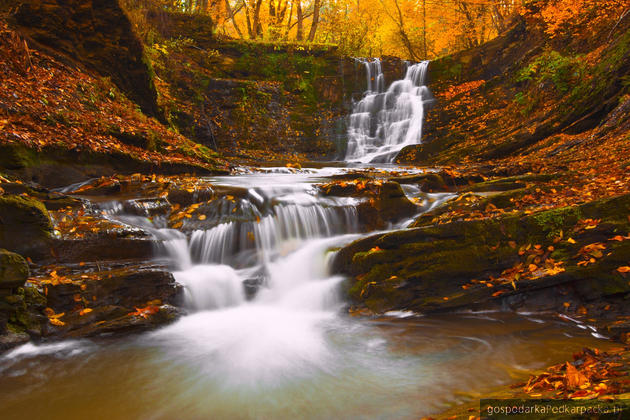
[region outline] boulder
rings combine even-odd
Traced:
[[[34,259],[41,258],[47,253],[52,230],[52,222],[46,209],[42,202],[27,197],[12,195],[2,195],[0,199],[0,247],[16,252]]]
[[[77,304],[77,295],[92,307],[109,306],[121,307],[130,310],[137,306],[144,306],[148,301],[159,300],[166,303],[175,303],[182,288],[175,281],[171,273],[151,267],[143,268],[133,267],[99,272],[96,279],[87,280],[81,283],[74,282],[47,286],[47,292],[48,306],[58,312],[65,312],[73,309]]]
[[[29,275],[29,269],[26,260],[18,254],[8,251],[4,249],[0,249],[0,291],[3,289],[14,289],[24,285]]]
[[[337,182],[321,185],[320,190],[323,195],[330,196],[364,198],[357,208],[360,223],[369,229],[383,229],[390,223],[395,222],[414,215],[420,211],[418,207],[407,198],[400,185],[396,182],[386,182],[370,180],[360,180],[356,182]]]

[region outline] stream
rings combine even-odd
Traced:
[[[584,346],[605,346],[607,341],[596,338],[591,329],[548,314],[466,313],[430,317],[403,311],[391,312],[377,318],[351,317],[343,296],[343,277],[331,275],[328,268],[334,250],[365,234],[356,222],[356,198],[321,197],[314,185],[346,170],[340,167],[292,171],[280,168],[255,173],[207,179],[214,185],[247,187],[248,196],[239,200],[255,221],[228,221],[219,208],[214,219],[206,221],[211,228],[184,233],[166,227],[162,222],[128,214],[115,202],[93,203],[109,211],[109,218],[142,228],[154,235],[159,245],[155,258],[168,261],[178,282],[184,285],[187,315],[163,328],[137,336],[74,340],[19,347],[0,357],[0,408],[13,419],[208,419],[333,419],[412,419],[436,413],[500,386],[526,377],[529,371],[564,360]],[[415,189],[405,191],[426,209],[451,195],[424,195]],[[247,293],[246,283],[255,284],[254,292]]]
[[[163,217],[150,218],[128,211],[131,197],[91,199],[89,207],[113,221],[144,231],[155,239],[155,260],[164,263],[183,287],[186,314],[170,325],[137,336],[114,336],[24,345],[0,356],[0,407],[4,418],[25,419],[417,419],[474,399],[502,385],[525,379],[531,371],[563,361],[585,346],[606,347],[608,342],[596,335],[593,328],[551,314],[479,313],[463,312],[437,317],[396,310],[374,318],[349,316],[343,277],[331,274],[329,267],[335,250],[370,232],[358,222],[357,208],[362,198],[326,196],[316,186],[344,176],[351,170],[361,170],[360,163],[391,161],[398,151],[421,140],[424,105],[432,99],[424,81],[428,63],[409,64],[404,78],[386,87],[379,60],[367,61],[366,66],[368,89],[350,117],[346,160],[355,165],[291,170],[287,168],[244,169],[240,174],[204,179],[212,188],[239,189],[241,196],[225,195],[205,204],[210,215],[196,218],[176,229]],[[424,194],[417,186],[402,186],[407,197],[417,204],[419,214],[441,204],[454,194]],[[385,179],[400,168],[385,165],[378,169]],[[393,222],[388,229],[404,228],[412,219]]]

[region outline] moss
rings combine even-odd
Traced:
[[[0,167],[11,170],[20,169],[32,166],[34,162],[33,153],[24,147],[11,145],[0,145]]]
[[[563,208],[555,209],[538,213],[531,217],[540,230],[546,233],[548,238],[552,238],[558,235],[560,230],[565,230],[569,226],[574,226],[580,218],[580,210],[575,207],[565,207]]]
[[[52,224],[48,213],[43,203],[33,199],[20,196],[10,195],[0,196],[0,246],[9,250],[19,252],[29,256],[34,255],[36,249],[47,243],[51,236],[52,228]]]
[[[29,274],[28,266],[24,258],[18,254],[8,251],[4,249],[0,249],[0,289],[12,289],[23,286],[27,279]]]
[[[546,182],[559,178],[562,174],[524,174],[526,175],[521,175],[502,178],[476,183],[465,189],[467,191],[477,192],[492,191],[504,191],[522,188],[528,183],[533,182],[539,183]]]

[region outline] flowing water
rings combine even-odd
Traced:
[[[348,144],[346,154],[346,160],[352,162],[392,162],[400,150],[408,145],[416,144],[421,142],[423,121],[425,112],[425,106],[431,99],[431,94],[426,84],[426,75],[429,62],[425,61],[420,63],[408,64],[404,78],[393,82],[386,91],[384,77],[379,59],[363,61],[366,69],[367,79],[367,90],[361,100],[355,105],[349,121],[348,136]]]
[[[248,193],[238,200],[239,218],[227,218],[219,206],[203,227],[185,233],[165,228],[161,223],[125,213],[123,204],[108,205],[111,217],[149,231],[159,242],[158,256],[170,259],[176,280],[185,286],[185,304],[190,313],[169,326],[135,337],[69,341],[36,346],[29,343],[0,357],[0,409],[6,419],[366,419],[417,419],[474,397],[466,392],[482,392],[523,377],[527,371],[561,361],[586,345],[603,345],[588,328],[548,315],[489,313],[464,313],[438,317],[422,317],[408,312],[393,312],[375,320],[348,317],[342,294],[342,278],[331,274],[328,267],[334,249],[362,236],[356,221],[356,199],[321,197],[313,185],[340,170],[322,169],[299,173],[270,173],[213,178],[213,185],[246,187]],[[257,294],[248,300],[244,283],[256,284]],[[446,196],[425,197],[427,209]],[[407,194],[421,194],[408,187]]]

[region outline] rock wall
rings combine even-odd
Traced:
[[[126,95],[140,106],[144,113],[153,116],[158,116],[156,91],[153,84],[151,69],[144,57],[143,45],[134,33],[130,21],[117,0],[21,0],[14,18],[15,24],[21,33],[42,46],[64,55],[97,73],[111,78]]]

